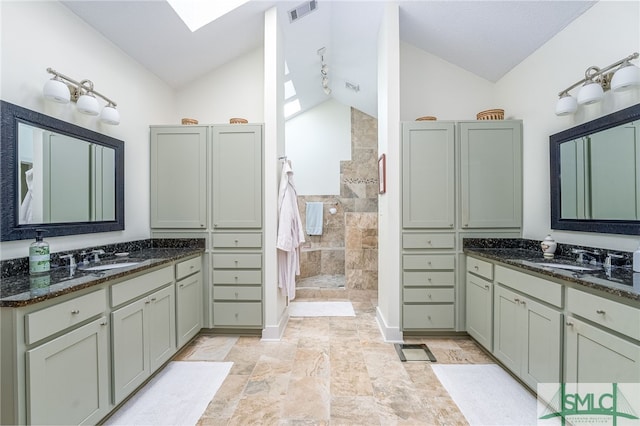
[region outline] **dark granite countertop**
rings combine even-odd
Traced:
[[[81,264],[72,274],[69,267],[60,267],[52,268],[48,274],[34,276],[23,272],[3,277],[0,283],[0,307],[21,307],[70,293],[116,279],[124,278],[152,268],[171,263],[178,260],[203,253],[204,247],[193,246],[195,247],[165,247],[143,248],[136,251],[132,251],[126,256],[105,256],[100,263],[92,263],[89,267],[114,262],[138,262],[132,266],[100,271],[84,271]]]
[[[530,242],[530,240],[506,239],[465,239],[464,253],[476,256],[551,277],[564,280],[577,285],[591,288],[633,301],[640,302],[640,274],[636,273],[635,284],[634,286],[634,274],[631,268],[627,265],[605,269],[605,268],[588,265],[583,265],[576,263],[573,257],[561,254],[552,259],[545,259],[540,248],[535,246],[540,242]],[[586,272],[560,269],[541,265],[541,263],[553,264],[561,263],[569,265],[592,267],[597,270]],[[570,253],[565,247],[564,253]]]

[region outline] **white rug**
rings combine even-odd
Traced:
[[[470,425],[537,425],[537,403],[536,398],[499,366],[495,364],[479,365],[450,365],[435,364],[431,365],[438,378],[462,412]]]
[[[338,316],[356,316],[351,302],[291,302],[289,305],[289,315],[293,317],[315,317]]]
[[[205,410],[231,369],[233,362],[208,362],[174,361],[169,364],[107,420],[106,425],[195,425]]]

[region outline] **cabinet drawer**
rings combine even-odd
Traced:
[[[416,272],[410,271],[408,272],[403,272],[403,284],[405,287],[418,286],[453,286],[455,283],[455,275],[454,271],[424,271]]]
[[[148,273],[122,282],[111,286],[111,303],[113,307],[134,299],[152,291],[162,287],[174,281],[174,272],[171,266]]]
[[[405,304],[403,307],[403,329],[422,329],[426,328],[449,329],[454,327],[454,307],[452,304],[434,305],[413,305]]]
[[[214,326],[221,327],[262,327],[262,302],[213,302],[213,308]]]
[[[56,333],[80,323],[90,318],[105,312],[106,308],[106,290],[102,289],[58,304],[29,314],[25,316],[25,338],[26,344],[31,344]]]
[[[179,280],[200,271],[202,266],[202,258],[200,257],[195,258],[180,262],[176,264],[176,280]]]
[[[405,233],[403,236],[403,248],[406,249],[451,249],[455,248],[455,238],[454,234],[409,234]]]
[[[493,280],[493,264],[488,262],[471,257],[466,257],[467,271],[469,272],[478,275],[489,280]]]
[[[244,271],[240,270],[236,271],[222,270],[213,270],[213,284],[242,285],[258,285],[262,284],[262,273],[258,270]]]
[[[262,268],[262,254],[237,254],[213,254],[213,267],[216,268],[228,269],[245,268]]]
[[[598,324],[640,341],[640,309],[619,303],[608,299],[571,288],[569,288],[567,298],[567,307],[570,312],[592,321]]]
[[[403,298],[404,302],[427,303],[454,303],[454,289],[452,288],[443,289],[439,288],[405,288]]]
[[[213,234],[213,248],[262,248],[262,234],[258,233],[224,233],[222,234]]]
[[[262,287],[252,287],[246,286],[242,287],[238,286],[215,286],[214,284],[213,293],[214,300],[233,300],[256,301],[262,301]]]
[[[562,285],[537,277],[499,266],[495,266],[495,280],[501,284],[507,286],[543,301],[558,307],[562,307]]]
[[[455,266],[455,259],[454,255],[403,255],[403,269],[408,270],[453,270]]]

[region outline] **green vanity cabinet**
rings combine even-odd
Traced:
[[[212,187],[211,205],[213,229],[262,229],[262,218],[263,214],[262,201],[262,125],[220,125],[212,127],[212,134],[211,141],[212,153],[211,157]]]
[[[461,225],[462,229],[475,228],[520,228],[522,223],[522,125],[520,121],[486,121],[482,122],[463,122],[459,124],[460,154],[460,191]]]
[[[469,314],[476,327],[484,309],[476,304],[468,311],[465,304],[469,298],[491,299],[483,285],[467,289],[465,283],[466,272],[462,250],[462,238],[469,236],[476,238],[489,237],[521,237],[522,207],[522,122],[518,120],[482,121],[423,121],[402,123],[401,164],[402,192],[402,257],[403,261],[402,280],[402,329],[409,332],[427,334],[438,329],[462,332],[470,328],[465,326]],[[454,264],[449,268],[419,271],[405,261],[422,254],[450,256]],[[450,281],[440,281],[440,286],[448,291],[439,292],[437,303],[433,292],[427,301],[422,300],[425,294],[416,288],[415,280],[425,273],[446,276]],[[490,336],[482,331],[488,340],[479,339],[490,347]],[[423,281],[423,287],[430,287],[427,281]]]
[[[562,378],[562,310],[562,285],[500,266],[495,266],[494,307],[494,340],[493,355],[535,390],[538,383],[559,383]]]
[[[467,257],[466,268],[467,266],[466,281],[466,316],[467,332],[479,343],[489,351],[493,351],[493,264],[475,258]]]
[[[199,332],[203,324],[202,304],[203,292],[202,271],[202,257],[199,257],[181,262],[176,265],[176,318],[177,340],[178,348],[184,345],[190,340]]]
[[[455,206],[455,163],[454,152],[455,140],[454,123],[449,122],[441,123],[435,122],[426,126],[421,123],[403,123],[402,156],[403,167],[402,172],[403,228],[445,228],[450,229],[454,227]]]
[[[107,318],[104,314],[107,309],[105,291],[99,290],[66,302],[39,310],[25,315],[25,322],[27,341],[35,341],[35,346],[26,351],[26,390],[28,402],[26,424],[95,424],[110,411],[109,393],[108,332],[109,328]],[[82,324],[83,318],[89,318],[98,317],[83,325],[68,329],[70,324],[78,323]],[[42,343],[43,339],[56,335],[60,330],[65,330],[63,334]]]
[[[207,127],[193,126],[170,127],[160,126],[151,128],[150,151],[151,159],[150,163],[151,199],[151,228],[183,228],[202,229],[206,228],[207,184]]]
[[[112,305],[115,309],[112,313],[112,333],[113,393],[114,403],[118,404],[141,384],[176,352],[175,301],[174,273],[172,266],[164,268],[112,286]]]
[[[565,381],[583,383],[640,383],[640,309],[616,302],[593,294],[570,288],[567,295],[567,308],[570,313],[565,320]]]

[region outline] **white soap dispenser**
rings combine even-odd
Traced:
[[[640,245],[633,254],[633,271],[636,272],[640,272]]]

